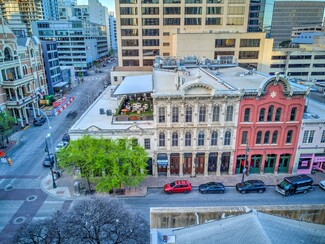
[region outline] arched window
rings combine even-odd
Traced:
[[[213,108],[212,121],[215,122],[219,121],[220,113],[220,107],[218,106],[214,106]]]
[[[185,146],[191,146],[191,133],[189,132],[188,131],[185,135]]]
[[[179,111],[178,107],[173,107],[172,110],[172,122],[179,122]]]
[[[267,120],[268,122],[272,121],[273,116],[274,106],[272,105],[270,106],[269,107],[268,111]]]
[[[270,134],[270,132],[268,131],[266,131],[264,137],[264,144],[269,144]]]
[[[231,137],[231,133],[232,132],[229,131],[225,132],[224,143],[224,145],[230,145]]]
[[[165,121],[165,108],[164,107],[160,107],[159,110],[158,114],[159,118],[159,123],[164,123]]]
[[[262,108],[260,111],[259,118],[259,122],[264,122],[265,114],[265,108]]]
[[[172,146],[178,146],[178,133],[176,132],[175,131],[172,135]]]
[[[32,48],[30,51],[30,55],[33,59],[34,55],[34,50]]]
[[[198,135],[198,146],[204,146],[204,139],[205,135],[204,137],[204,132],[202,131],[200,131]]]
[[[277,144],[278,131],[274,131],[272,137],[272,144]]]
[[[160,133],[159,136],[159,147],[164,147],[165,145],[165,134],[164,133]]]
[[[250,118],[250,108],[246,108],[245,110],[244,117],[244,122],[249,122]]]
[[[282,109],[281,108],[277,108],[276,112],[275,121],[278,122],[281,120]]]
[[[295,121],[296,120],[296,116],[297,108],[295,107],[294,106],[291,110],[290,119],[290,121]]]
[[[247,131],[243,131],[242,133],[242,137],[241,144],[244,145],[248,143],[248,132]]]
[[[292,140],[293,130],[289,130],[287,133],[286,143],[288,144],[292,142]]]
[[[205,122],[206,120],[206,107],[205,106],[201,106],[199,110],[199,122]]]
[[[186,122],[192,122],[192,107],[186,107],[186,112],[185,116],[186,114],[185,118]]]
[[[11,51],[7,46],[4,50],[4,61],[8,61],[13,60],[13,56]]]
[[[258,131],[257,133],[256,140],[256,144],[261,144],[262,135],[262,131]]]
[[[217,131],[213,131],[211,135],[211,146],[216,146],[218,141],[218,132]]]
[[[233,106],[227,106],[226,115],[226,121],[232,121],[233,119]]]

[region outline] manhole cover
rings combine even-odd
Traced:
[[[26,218],[24,217],[18,217],[14,219],[13,223],[16,224],[21,224],[21,223],[25,222]]]
[[[5,187],[5,191],[10,191],[14,189],[15,188],[11,185],[9,185]]]
[[[26,198],[28,199],[25,200],[29,201],[33,201],[37,199],[37,196],[36,195],[32,195]]]

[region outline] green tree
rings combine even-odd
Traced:
[[[1,142],[1,146],[3,149],[4,145],[4,138],[6,138],[7,143],[9,143],[9,139],[8,136],[10,133],[13,127],[15,126],[17,122],[15,118],[10,115],[6,112],[5,111],[0,113],[0,124]]]
[[[134,143],[134,139],[129,139],[125,138],[116,140],[107,140],[102,138],[98,139],[89,136],[85,136],[77,140],[73,141],[72,140],[69,146],[58,153],[58,157],[59,165],[64,168],[80,168],[81,176],[86,178],[90,190],[90,183],[96,183],[96,190],[102,192],[106,192],[114,188],[118,188],[123,185],[128,186],[136,186],[146,177],[146,164],[148,157],[145,149],[140,146],[136,143]]]
[[[113,48],[112,47],[109,51],[109,55],[112,56],[116,55],[115,54],[115,52]]]

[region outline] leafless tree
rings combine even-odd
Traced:
[[[59,244],[64,243],[140,243],[149,243],[149,224],[139,214],[133,213],[126,209],[121,201],[104,198],[93,198],[75,202],[71,210],[65,214],[58,212],[51,218],[23,226],[17,234],[15,239],[15,243],[55,243]]]

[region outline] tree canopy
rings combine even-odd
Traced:
[[[135,140],[126,138],[114,140],[100,139],[88,136],[85,136],[77,140],[71,141],[68,147],[60,151],[57,156],[59,162],[59,166],[67,169],[78,168],[80,169],[81,176],[86,178],[90,191],[90,182],[96,183],[96,190],[100,192],[107,192],[114,188],[119,188],[122,186],[137,186],[145,178],[148,156],[144,148],[135,143]]]
[[[16,122],[17,122],[15,118],[10,115],[6,112],[0,112],[0,128],[1,138],[1,142],[2,148],[4,145],[4,137],[6,137],[8,143],[8,136],[10,132],[11,129],[15,126]]]

